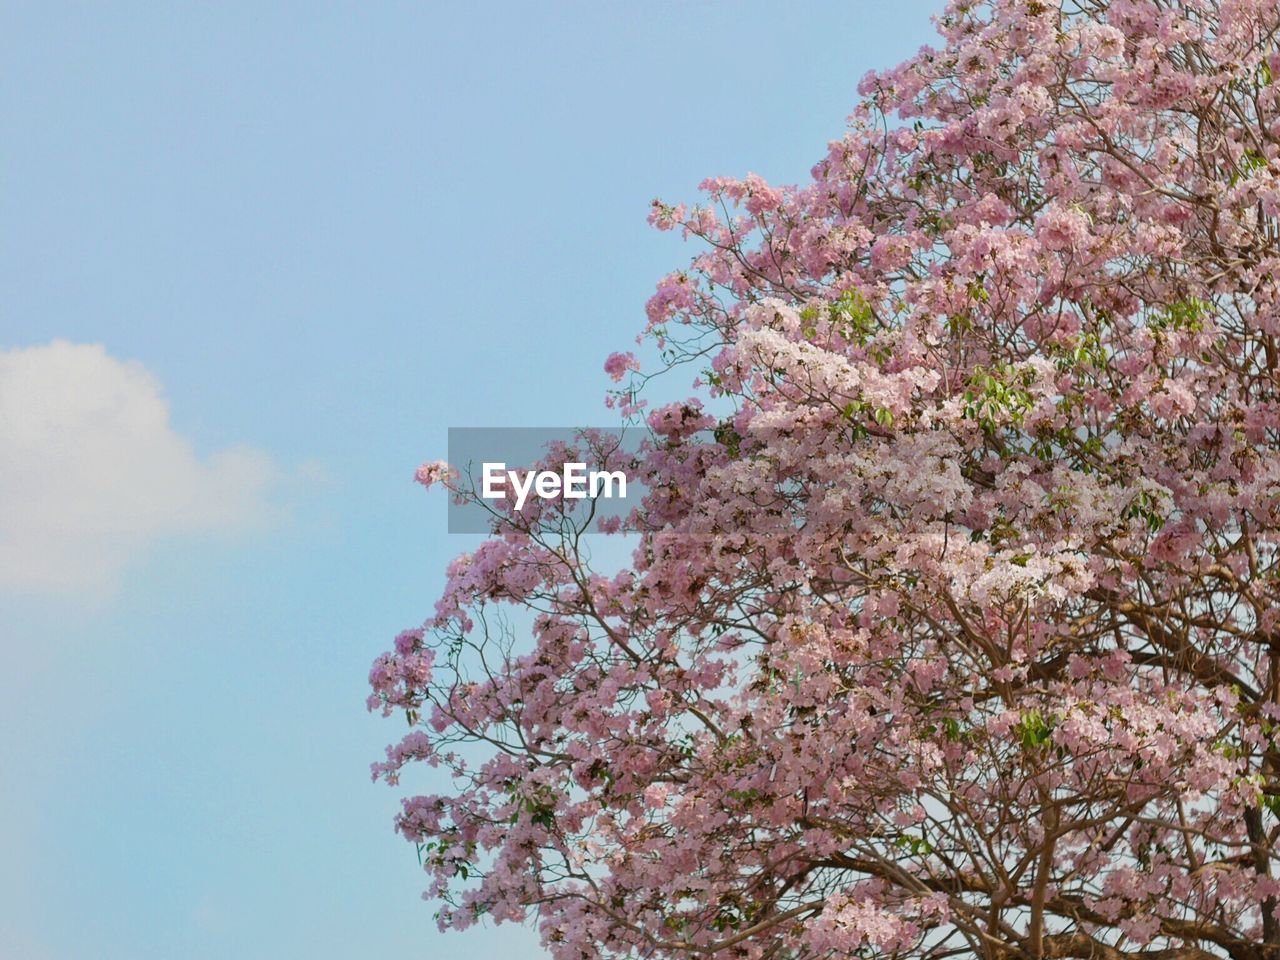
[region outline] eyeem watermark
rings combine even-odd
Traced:
[[[627,476],[623,470],[589,470],[585,462],[571,462],[563,464],[560,472],[548,470],[528,471],[508,470],[505,462],[485,462],[482,469],[482,498],[493,500],[508,498],[508,484],[515,494],[515,510],[522,510],[531,490],[541,499],[580,499],[611,498],[616,495],[625,499],[627,492]]]
[[[632,471],[644,433],[636,429],[604,428],[450,428],[448,462],[458,474],[457,483],[464,495],[449,500],[448,527],[450,533],[488,533],[500,522],[565,523],[586,534],[615,529],[644,495],[644,486]]]

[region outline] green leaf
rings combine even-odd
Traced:
[[[1039,710],[1031,710],[1023,715],[1015,730],[1024,748],[1028,750],[1037,750],[1050,742],[1055,724],[1052,719],[1046,720]]]

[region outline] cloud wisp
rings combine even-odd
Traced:
[[[43,346],[0,350],[0,590],[109,594],[131,563],[159,540],[181,535],[236,535],[264,527],[276,515],[269,497],[281,474],[268,454],[239,446],[202,458],[169,422],[169,407],[160,383],[140,364],[112,358],[102,346],[55,341]]]

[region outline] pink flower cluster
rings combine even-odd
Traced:
[[[639,362],[632,352],[622,353],[614,352],[607,358],[604,367],[606,372],[614,382],[621,381],[628,371],[639,371]]]
[[[419,466],[415,474],[415,481],[427,488],[447,480],[450,474],[450,468],[446,462],[437,460],[424,463]]]

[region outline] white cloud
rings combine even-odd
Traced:
[[[129,564],[157,540],[177,535],[238,533],[263,526],[273,515],[268,496],[279,474],[266,454],[249,448],[231,448],[200,459],[190,441],[173,430],[161,385],[142,365],[112,358],[102,346],[55,341],[45,346],[0,351],[0,589],[100,592],[111,590]]]

